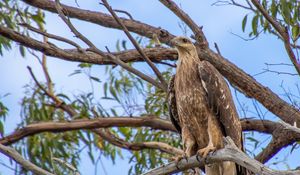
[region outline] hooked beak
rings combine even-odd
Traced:
[[[178,42],[176,39],[177,38],[173,38],[170,42],[170,44],[173,48],[174,47],[178,46],[179,43]]]

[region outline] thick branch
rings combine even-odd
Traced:
[[[65,5],[61,5],[70,18],[76,18],[85,21],[93,23],[98,24],[105,27],[112,28],[121,29],[121,26],[109,15],[104,13],[91,11],[89,10],[85,10]],[[156,35],[161,42],[167,42],[173,38],[174,36],[167,31],[160,28],[151,26],[135,20],[120,18],[125,26],[127,27],[129,31],[148,37],[148,38],[152,38],[153,34],[157,34]],[[32,6],[46,10],[56,13],[57,13],[57,11],[55,7],[55,2],[47,0],[22,0],[26,3]]]
[[[228,137],[227,136],[226,141],[227,144],[224,149],[221,149],[216,151],[212,154],[211,154],[205,159],[200,158],[196,156],[194,156],[190,158],[186,161],[187,160],[181,160],[177,166],[175,162],[164,165],[158,168],[153,169],[143,175],[161,175],[170,174],[178,172],[192,168],[204,166],[204,163],[213,163],[225,161],[232,161],[242,166],[255,173],[255,174],[268,175],[292,175],[299,174],[300,172],[299,170],[291,171],[280,171],[271,169],[257,161],[249,157],[235,146],[232,140]]]
[[[49,56],[55,57],[69,61],[83,62],[96,64],[103,65],[112,64],[116,64],[112,60],[102,56],[89,51],[81,52],[76,49],[61,49],[54,45],[45,43],[39,41],[16,32],[9,28],[0,25],[0,35],[1,35],[21,44],[32,49],[40,51],[44,53]],[[147,48],[143,50],[148,57],[154,62],[158,62],[164,60],[177,60],[177,53],[175,49],[161,48]],[[130,62],[144,61],[143,60],[139,53],[135,50],[127,50],[129,51],[114,52],[110,53],[119,58],[125,63]],[[106,55],[109,53],[103,53]]]
[[[23,138],[31,135],[40,133],[45,132],[61,132],[74,130],[85,129],[107,128],[108,127],[143,127],[141,126],[150,127],[156,129],[176,131],[172,124],[168,121],[160,119],[156,117],[150,117],[112,117],[108,118],[86,119],[76,120],[65,122],[66,121],[60,122],[46,122],[31,124],[21,129],[15,131],[15,132],[8,136],[0,139],[0,144],[8,145],[14,143]]]
[[[265,149],[256,156],[255,159],[263,163],[267,162],[269,160],[275,155],[282,149],[289,145],[293,144],[294,142],[299,140],[300,138],[300,132],[298,131],[299,129],[295,131],[294,128],[290,128],[290,126],[284,123],[280,122],[278,122],[276,127],[273,131],[272,134],[272,139]]]
[[[0,152],[13,159],[23,167],[23,168],[28,170],[34,173],[34,174],[47,175],[55,175],[35,165],[22,157],[17,151],[12,148],[5,146],[1,144],[0,145]]]
[[[229,81],[233,85],[241,89],[243,93],[249,97],[254,98],[273,113],[289,124],[293,124],[300,121],[300,113],[297,109],[281,99],[274,93],[269,89],[263,86],[247,74],[226,59],[216,54],[211,50],[199,50],[199,56],[200,58],[208,61],[216,67],[222,75],[226,77]],[[68,6],[63,6],[64,10],[68,13],[68,16],[90,22],[98,24],[102,26],[120,29],[120,27],[114,20],[111,16],[102,13],[85,10]],[[128,29],[128,30],[149,38],[156,34],[161,42],[168,43],[174,36],[165,30],[158,28],[136,21],[126,19],[122,19],[122,21]],[[31,5],[36,7],[54,12],[56,12],[55,5],[53,2],[46,0],[22,0]]]

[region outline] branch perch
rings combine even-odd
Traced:
[[[216,151],[208,155],[209,156],[205,159],[195,156],[188,158],[187,161],[183,159],[178,164],[178,165],[174,162],[167,164],[157,168],[151,170],[143,175],[162,175],[175,173],[192,168],[197,167],[202,167],[206,162],[207,164],[212,163],[226,161],[232,161],[248,169],[256,174],[265,175],[292,175],[299,174],[300,170],[286,171],[282,171],[274,170],[269,168],[257,161],[249,157],[235,146],[233,142],[229,136],[224,139],[225,144],[225,148]]]

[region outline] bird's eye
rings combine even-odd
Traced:
[[[181,40],[185,43],[189,42],[188,41],[188,39],[184,38]]]

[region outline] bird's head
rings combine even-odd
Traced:
[[[170,41],[170,43],[171,45],[176,48],[179,54],[179,55],[187,53],[189,54],[194,53],[196,54],[196,49],[193,43],[189,38],[181,36],[179,36],[174,38]]]

